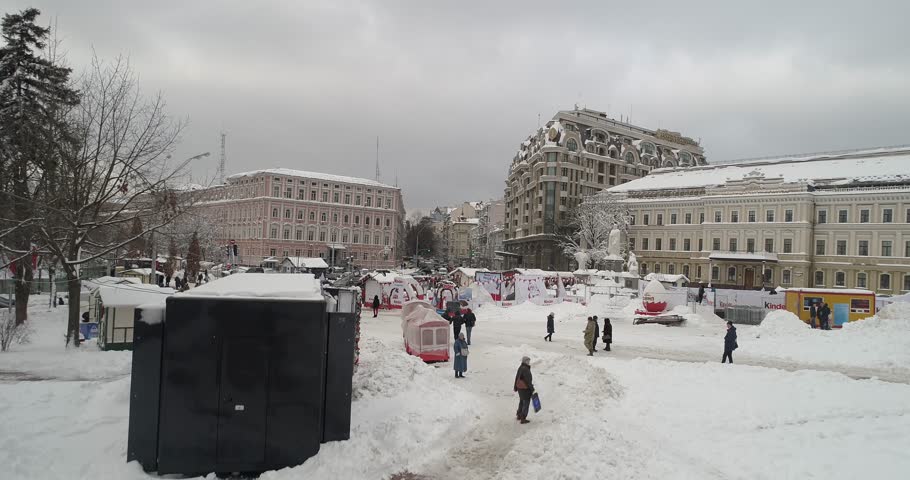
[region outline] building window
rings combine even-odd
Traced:
[[[880,289],[883,290],[891,290],[891,276],[890,274],[882,273],[884,274],[880,274]]]
[[[321,242],[325,242],[326,240],[326,232],[324,231],[320,231],[319,234],[319,241]]]
[[[276,249],[272,248],[269,251],[269,255],[273,257],[276,256]]]
[[[756,213],[754,210],[750,210],[749,212],[748,210],[748,222],[750,223],[754,223],[756,220]]]
[[[278,218],[279,216],[278,210],[277,208],[273,208],[272,211],[272,218]]]
[[[270,228],[270,238],[273,239],[277,239],[277,235],[278,231],[277,227],[274,227],[274,226]]]
[[[338,238],[337,234],[337,231],[332,230],[330,237],[331,240],[330,241],[334,243],[335,241],[336,243]]]
[[[706,213],[702,212],[699,215],[699,223],[701,224],[705,223],[705,214]]]
[[[347,193],[346,192],[344,199],[344,203],[348,205],[352,204],[351,203],[351,194]]]
[[[729,251],[732,252],[736,252],[737,250],[737,239],[733,238],[729,239]]]
[[[683,240],[683,250],[686,251],[690,251],[691,249],[691,240],[687,238]]]
[[[307,236],[308,241],[314,241],[315,234],[314,230],[309,230]],[[307,254],[310,255],[311,257],[311,254]]]
[[[858,243],[858,255],[861,256],[868,256],[869,254],[868,243],[870,243],[866,240],[860,240]]]
[[[646,263],[642,263],[640,266],[640,271],[642,275],[647,275],[648,271],[648,264]]]
[[[696,268],[696,278],[700,280],[702,277],[702,269],[701,265],[697,265]]]
[[[889,257],[892,256],[892,241],[888,240],[886,241],[882,241],[881,246],[881,256],[885,257]]]
[[[290,230],[287,228],[286,227],[283,231],[283,237],[281,237],[285,240],[289,240],[290,238]]]
[[[661,273],[661,267],[660,263],[655,263],[654,266],[654,273]]]
[[[297,220],[303,220],[304,216],[304,211],[302,210],[298,210],[297,215]]]
[[[689,265],[683,265],[682,268],[682,274],[688,278],[689,277],[690,269]]]
[[[328,219],[327,214],[326,212],[322,212],[321,215],[321,221],[323,222],[327,222]]]
[[[848,210],[844,209],[838,211],[838,223],[847,223],[848,221]]]
[[[359,215],[355,215],[354,218],[354,225],[359,225],[360,223],[360,219]]]
[[[372,206],[372,196],[368,196],[365,200],[365,206],[370,207]]]
[[[311,221],[315,221],[315,212],[312,212],[312,210],[309,214],[309,220]]]
[[[388,228],[390,228],[391,224],[390,218],[389,220],[388,217],[385,221],[385,226]]]
[[[573,139],[568,139],[566,144],[569,151],[573,152],[577,151],[577,142]]]
[[[910,257],[910,241],[906,241],[905,244],[905,257]]]
[[[817,223],[820,224],[826,224],[827,222],[827,211],[825,210],[821,210],[817,212]]]
[[[890,208],[886,208],[888,209],[883,209],[882,219],[883,223],[892,223],[893,219],[893,210]]]
[[[816,271],[814,275],[815,285],[817,287],[824,287],[824,272],[822,271]]]
[[[273,186],[272,195],[272,196],[277,198],[280,197],[280,186]]]
[[[291,187],[287,187],[285,193],[285,198],[289,199],[292,198],[292,189]]]
[[[792,239],[784,239],[783,242],[783,253],[792,253]]]
[[[783,270],[782,273],[782,284],[787,285],[791,284],[791,270]]]
[[[845,272],[839,271],[835,273],[835,286],[838,287],[844,287],[846,284],[846,276]]]
[[[649,248],[649,239],[647,238],[643,238],[642,241],[642,250],[648,250]]]
[[[774,222],[774,210],[767,210],[766,213],[766,221],[769,222]]]
[[[338,213],[333,213],[332,220],[333,223],[338,223],[339,217]]]
[[[685,216],[685,224],[691,224],[692,222],[692,214],[690,213],[686,213]]]
[[[322,192],[322,202],[328,202],[328,192]]]
[[[290,209],[286,209],[284,214],[284,218],[289,219],[291,218],[291,211]]]
[[[860,223],[869,223],[870,219],[870,210],[866,209],[862,209],[861,211],[860,209]]]
[[[739,218],[738,213],[738,211],[732,211],[731,214],[731,223],[738,223]]]
[[[663,225],[663,214],[657,214],[656,218],[657,222],[656,225]]]
[[[670,223],[671,225],[675,225],[677,222],[677,213],[676,215],[675,213],[670,215]]]
[[[905,274],[903,278],[903,291],[910,291],[910,274]]]
[[[735,283],[737,278],[736,271],[736,267],[729,267],[728,269],[728,273],[727,280]]]
[[[847,251],[847,241],[845,240],[837,240],[836,243],[836,255],[846,255]]]
[[[755,239],[749,238],[751,239],[747,239],[747,252],[750,253],[755,253]]]
[[[856,284],[857,288],[867,288],[867,274],[865,273],[859,272],[861,273],[857,273],[857,278],[856,276],[857,281]]]
[[[667,269],[667,273],[671,275],[674,275],[675,273],[675,264],[669,264]]]
[[[371,237],[369,233],[365,233],[363,239],[363,243],[368,245],[370,242]]]
[[[906,223],[910,223],[910,209],[907,209],[906,212],[906,220],[905,218]]]
[[[765,252],[771,253],[774,251],[773,248],[774,241],[772,238],[769,238],[765,239]]]
[[[716,223],[720,223],[722,220],[722,215],[721,211],[715,211],[714,214],[714,222]]]
[[[785,211],[785,222],[792,222],[793,220],[793,211],[792,209],[788,209],[786,210]]]
[[[721,247],[721,242],[720,238],[713,238],[712,241],[712,250],[717,251],[719,251]]]
[[[719,280],[719,267],[717,266],[713,266],[711,270],[711,278],[714,282]]]
[[[817,239],[816,242],[815,254],[818,255],[825,255],[826,240]]]
[[[629,225],[635,225],[636,223],[636,217],[635,215],[631,215],[629,218]]]
[[[298,242],[299,241],[303,240],[303,231],[298,229],[297,231],[296,229],[295,238]],[[299,254],[295,255],[298,256],[299,256]]]
[[[671,251],[675,251],[676,249],[676,240],[675,238],[671,238],[670,240],[669,238],[669,248]]]
[[[649,225],[649,214],[644,214],[643,217],[643,225]]]
[[[656,240],[655,238],[655,250],[660,251],[662,248],[662,240],[661,238],[657,238]]]

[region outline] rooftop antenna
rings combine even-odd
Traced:
[[[226,153],[225,145],[226,141],[226,134],[223,130],[221,133],[220,158],[218,170],[218,178],[221,185],[225,184]]]
[[[379,136],[377,136],[376,139],[376,156],[375,177],[375,181],[379,181],[380,176],[379,155]]]
[[[397,169],[396,167],[395,174],[395,181],[394,186],[397,187],[399,186],[398,182],[398,178]]]

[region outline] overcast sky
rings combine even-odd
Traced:
[[[409,210],[501,196],[509,164],[520,142],[559,109],[571,109],[575,103],[617,116],[630,114],[633,123],[649,128],[667,128],[701,140],[709,161],[737,158],[910,143],[910,2],[766,1],[533,2],[521,1],[306,2],[272,1],[135,1],[51,0],[31,2],[0,0],[4,13],[32,5],[42,9],[44,22],[55,16],[70,64],[78,71],[94,50],[103,58],[128,54],[146,92],[164,91],[172,114],[190,119],[178,153],[187,156],[210,150],[213,155],[195,166],[196,179],[213,176],[217,165],[221,129],[227,132],[227,173],[260,168],[284,167],[374,178],[376,136],[380,137],[381,180],[392,185],[397,177]]]

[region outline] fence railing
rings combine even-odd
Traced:
[[[767,313],[767,309],[763,307],[751,306],[744,306],[728,306],[724,308],[724,319],[735,324],[758,325],[760,324]]]

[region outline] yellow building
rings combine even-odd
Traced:
[[[857,289],[796,288],[792,288],[785,291],[785,299],[787,310],[795,314],[807,324],[810,320],[810,306],[814,304],[827,303],[831,311],[830,323],[832,327],[840,327],[845,323],[866,318],[875,314],[875,293],[869,290]]]

